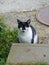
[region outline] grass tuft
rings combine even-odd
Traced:
[[[0,65],[4,65],[7,59],[8,53],[9,55],[10,48],[12,44],[12,43],[16,42],[14,43],[18,42],[18,40],[17,36],[18,32],[17,29],[15,29],[11,31],[10,30],[5,24],[3,19],[1,20],[0,18]]]

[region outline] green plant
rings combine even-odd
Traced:
[[[0,65],[4,65],[6,61],[8,54],[10,50],[11,45],[14,41],[15,43],[18,42],[17,33],[18,33],[17,29],[15,29],[11,31],[10,30],[5,24],[5,23],[2,22],[5,20],[0,20]]]

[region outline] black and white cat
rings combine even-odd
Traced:
[[[38,36],[36,32],[36,31],[33,26],[30,25],[31,20],[29,18],[25,23],[23,20],[23,22],[18,19],[17,18],[18,26],[18,39],[20,43],[32,43],[37,44],[38,42]]]

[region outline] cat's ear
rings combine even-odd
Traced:
[[[30,24],[31,20],[29,19],[28,18],[27,23]]]
[[[18,24],[21,22],[18,18],[17,21]]]

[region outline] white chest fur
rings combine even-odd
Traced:
[[[26,32],[20,32],[22,31],[18,30],[18,37],[20,42],[23,43],[31,43],[32,35],[32,31],[30,27],[29,26],[28,30],[24,31]]]

